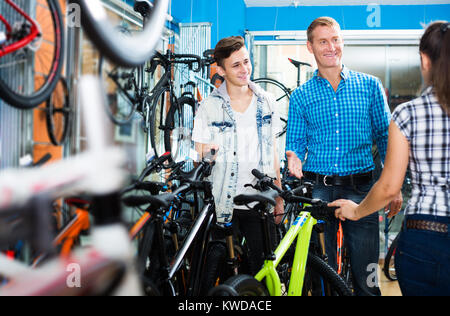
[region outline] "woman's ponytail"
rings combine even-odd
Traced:
[[[450,23],[444,22],[435,22],[428,27],[421,40],[420,47],[420,52],[424,53],[431,59],[432,65],[431,76],[430,80],[438,100],[443,109],[450,115]]]

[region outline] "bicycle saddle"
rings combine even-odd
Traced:
[[[234,203],[237,205],[244,205],[249,204],[254,202],[267,203],[268,203],[274,206],[276,205],[276,201],[275,199],[280,195],[274,190],[271,189],[264,192],[253,194],[243,194],[239,195],[234,198]]]
[[[299,67],[304,65],[305,66],[313,67],[308,63],[302,62],[294,60],[290,58],[288,58],[291,63],[296,67],[299,68]]]
[[[165,209],[169,207],[172,202],[176,200],[176,196],[170,193],[158,195],[153,196],[149,195],[150,196],[128,196],[123,198],[122,200],[124,204],[130,207],[135,207],[144,205],[149,204],[155,208],[161,208]]]

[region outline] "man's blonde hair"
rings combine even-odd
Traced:
[[[321,26],[325,26],[334,27],[338,30],[340,31],[341,29],[339,23],[334,19],[330,17],[320,17],[316,19],[310,24],[310,25],[307,30],[307,37],[308,41],[312,43],[313,41],[313,32],[317,27]]]

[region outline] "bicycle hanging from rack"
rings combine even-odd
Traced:
[[[2,99],[9,104],[20,109],[31,109],[48,100],[59,80],[63,66],[65,33],[64,24],[58,0],[39,0],[35,7],[29,2],[21,2],[19,6],[11,0],[3,0],[0,4],[0,88]],[[151,58],[162,33],[168,9],[169,0],[139,1],[134,1],[135,9],[144,16],[144,31],[129,36],[125,36],[112,26],[100,0],[70,0],[67,2],[78,7],[84,31],[100,51],[116,64],[126,67],[136,67],[142,65]]]

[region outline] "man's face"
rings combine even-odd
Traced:
[[[343,41],[342,37],[338,29],[334,27],[324,26],[319,26],[314,29],[313,34],[313,38],[312,42],[307,41],[307,46],[310,53],[314,54],[317,63],[320,68],[333,68],[338,67],[342,65]]]
[[[250,60],[249,54],[245,46],[239,50],[231,54],[231,56],[223,61],[223,67],[218,66],[218,72],[227,82],[239,87],[246,86],[249,84],[252,71],[252,66]]]

